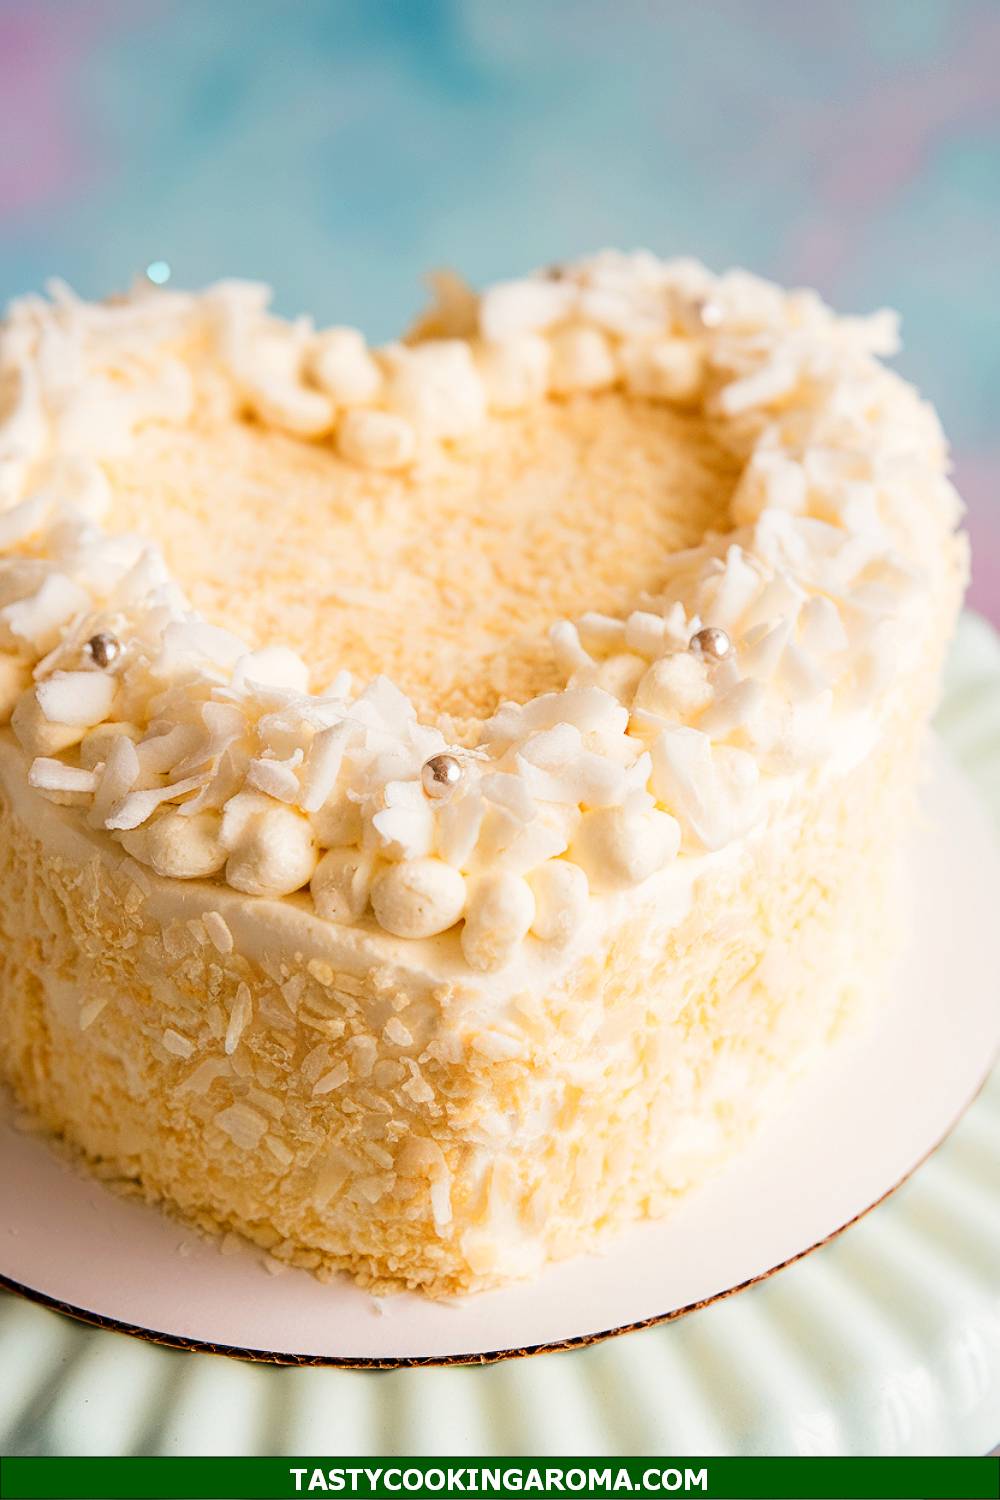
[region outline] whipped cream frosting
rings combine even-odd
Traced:
[[[733,850],[769,823],[795,777],[845,770],[873,739],[893,677],[917,659],[925,633],[928,566],[960,515],[935,414],[878,359],[897,347],[892,315],[837,319],[812,292],[784,292],[741,271],[715,278],[696,263],[610,253],[475,293],[451,279],[413,342],[371,350],[356,330],[284,321],[269,313],[267,288],[226,282],[195,295],[142,287],[106,305],[81,303],[61,284],[11,307],[0,345],[0,711],[22,747],[27,783],[158,878],[205,881],[309,910],[310,919],[366,935],[380,930],[414,958],[428,942],[472,973],[512,972],[531,953],[565,959],[598,914],[670,881],[684,890],[705,858]],[[279,641],[258,650],[195,614],[153,543],[102,529],[110,498],[103,467],[147,422],[183,426],[199,401],[212,401],[371,468],[404,470],[434,443],[459,443],[494,411],[515,412],[548,397],[613,388],[642,399],[698,407],[719,421],[742,465],[726,532],[664,560],[664,587],[618,619],[591,611],[550,629],[565,685],[523,704],[503,703],[471,749],[450,744],[387,677],[357,685],[347,664],[330,685],[311,684],[308,666]],[[421,767],[441,752],[457,758],[463,774],[445,797],[428,796]],[[732,647],[717,660],[691,644],[705,626],[725,631]],[[121,648],[102,666],[87,643],[104,632]]]

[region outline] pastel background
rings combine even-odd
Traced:
[[[36,287],[56,273],[90,296],[108,293],[156,257],[168,260],[180,285],[236,273],[273,281],[281,310],[359,322],[373,338],[389,337],[420,304],[420,272],[450,262],[477,281],[609,243],[697,254],[717,269],[738,262],[786,281],[812,283],[843,309],[901,308],[906,346],[900,365],[938,404],[955,448],[957,479],[969,505],[975,552],[974,603],[1000,623],[1000,2],[990,0],[380,0],[0,0],[0,299]]]

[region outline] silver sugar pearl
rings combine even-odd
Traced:
[[[87,641],[85,648],[86,653],[98,668],[105,669],[109,668],[121,654],[122,646],[117,637],[109,632],[98,632]]]
[[[440,799],[449,795],[461,781],[463,774],[462,766],[455,756],[443,753],[431,757],[423,764],[421,772],[422,787],[429,798]]]
[[[727,632],[717,627],[705,627],[694,634],[689,643],[689,648],[702,656],[719,662],[727,657],[732,649],[732,642]]]

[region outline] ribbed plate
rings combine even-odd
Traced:
[[[11,1296],[0,1301],[0,1452],[93,1453],[505,1453],[978,1453],[992,1447],[1000,1433],[1000,1076],[995,1075],[955,1133],[909,1185],[839,1240],[768,1282],[686,1319],[571,1354],[548,1355],[483,1369],[420,1369],[381,1374],[323,1369],[273,1369],[165,1350],[117,1334],[95,1331]],[[950,748],[1000,813],[1000,644],[983,623],[969,617],[962,624],[939,726]]]

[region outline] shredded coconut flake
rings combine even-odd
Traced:
[[[29,785],[40,790],[92,793],[96,789],[97,777],[94,772],[70,766],[62,762],[51,758],[39,757],[34,760],[29,770],[28,779]]]
[[[79,1024],[81,1032],[87,1030],[103,1011],[107,1003],[106,997],[98,997],[84,1004],[81,1008],[79,1014]]]
[[[173,1055],[182,1058],[190,1057],[194,1049],[194,1043],[188,1038],[170,1027],[163,1032],[162,1041],[165,1049]]]
[[[413,1043],[412,1034],[398,1017],[394,1016],[387,1021],[383,1034],[390,1044],[401,1047],[410,1047]]]
[[[84,727],[98,724],[109,715],[116,691],[115,680],[99,672],[78,671],[74,672],[57,672],[37,686],[36,694],[43,716],[51,722]]]
[[[256,1149],[266,1131],[268,1123],[266,1117],[244,1103],[238,1101],[214,1115],[214,1122],[235,1144],[243,1149]]]
[[[346,1083],[350,1076],[350,1070],[346,1063],[340,1062],[336,1066],[319,1078],[313,1088],[312,1093],[314,1097],[328,1093]]]
[[[231,1055],[236,1051],[245,1029],[252,1017],[252,1005],[250,989],[245,982],[241,982],[238,987],[230,1015],[225,1038],[224,1049],[227,1055]]]
[[[294,1154],[281,1139],[269,1134],[264,1139],[264,1144],[281,1166],[289,1166],[294,1159]]]
[[[234,941],[231,931],[222,915],[214,910],[204,913],[202,920],[206,931],[213,945],[220,954],[225,955],[232,952],[234,947]]]

